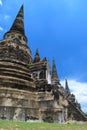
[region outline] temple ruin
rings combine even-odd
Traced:
[[[85,117],[84,113],[81,109],[81,105],[77,102],[74,94],[71,94],[68,84],[67,80],[65,80],[65,86],[64,88],[61,84],[57,73],[55,61],[53,59],[52,70],[51,72],[50,67],[50,66],[48,61],[45,56],[42,60],[39,55],[38,49],[37,48],[36,53],[34,59],[32,58],[32,54],[30,49],[27,43],[27,37],[25,36],[24,25],[24,9],[23,5],[22,5],[9,31],[4,34],[4,38],[0,42],[0,119],[14,120],[19,121],[40,121],[56,123],[64,123],[69,120],[86,121],[87,121],[87,117]]]

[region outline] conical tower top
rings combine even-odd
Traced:
[[[22,5],[17,15],[11,28],[10,27],[10,31],[17,31],[23,34],[24,34],[24,9],[23,5]]]
[[[14,38],[19,39],[19,40],[22,44],[26,44],[27,43],[27,39],[25,35],[24,28],[24,6],[22,5],[13,23],[9,31],[5,33],[4,37],[5,39],[9,39]]]
[[[67,80],[65,80],[65,92],[69,94],[70,94],[70,91]]]
[[[37,48],[36,51],[36,55],[35,53],[34,63],[41,61],[40,60],[40,58],[39,53]]]
[[[56,65],[54,60],[53,58],[52,67],[52,75],[51,80],[52,78],[52,83],[59,83],[59,80],[57,72]]]

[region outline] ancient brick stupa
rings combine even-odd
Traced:
[[[71,94],[69,89],[67,79],[65,85],[65,89],[63,88],[61,84],[57,73],[55,61],[53,60],[52,74],[51,75],[50,70],[49,63],[46,58],[42,59],[40,59],[39,53],[37,48],[34,60],[33,61],[31,51],[27,44],[27,37],[25,36],[24,25],[24,17],[23,6],[22,6],[19,11],[9,31],[4,34],[4,38],[0,42],[0,119],[4,119],[22,121],[42,121],[59,123],[63,123],[70,119],[71,120],[81,120],[86,121],[87,119],[81,109],[80,104],[76,102],[75,95]]]

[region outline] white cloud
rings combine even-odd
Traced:
[[[6,20],[7,20],[11,17],[9,15],[5,15],[4,18]]]
[[[0,31],[3,31],[3,29],[0,25]]]
[[[71,80],[68,80],[69,87],[73,94],[75,94],[77,100],[81,105],[83,111],[86,112],[87,112],[87,83],[79,82],[75,80],[72,79],[73,80],[69,79]],[[62,82],[61,80],[61,83],[64,87],[64,81],[65,83],[64,79]]]
[[[2,0],[0,0],[0,4],[2,7]]]

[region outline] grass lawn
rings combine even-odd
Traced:
[[[45,123],[36,123],[22,122],[8,121],[4,121],[0,120],[0,130],[87,130],[87,124],[71,124],[73,125],[69,124],[59,124]]]

